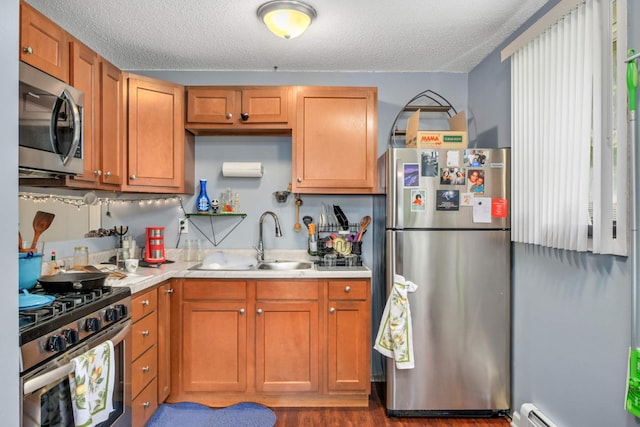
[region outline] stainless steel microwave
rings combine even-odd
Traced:
[[[34,176],[48,176],[75,175],[83,172],[83,126],[84,96],[83,92],[27,64],[20,62],[19,77],[19,168],[21,177]]]

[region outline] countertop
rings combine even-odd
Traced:
[[[182,261],[182,251],[178,250],[167,251],[166,257],[175,262],[162,264],[157,267],[139,267],[134,274],[128,273],[128,277],[123,279],[109,278],[106,284],[110,286],[129,286],[133,295],[171,278],[252,279],[265,279],[284,278],[301,279],[324,278],[370,278],[372,274],[370,269],[366,266],[354,268],[338,267],[334,269],[318,269],[316,265],[309,269],[291,270],[190,270],[191,267],[198,265],[201,261]],[[307,261],[311,260],[305,251],[274,250],[265,252],[265,260],[288,260]],[[250,255],[255,256],[255,251],[239,250],[224,250],[225,253],[231,253],[243,256]],[[207,255],[215,252],[217,250],[208,250]]]

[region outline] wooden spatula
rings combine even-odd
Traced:
[[[40,236],[45,230],[47,230],[53,221],[55,214],[50,213],[41,211],[37,211],[33,220],[34,236],[31,246],[32,249],[35,253],[37,250],[37,243]]]

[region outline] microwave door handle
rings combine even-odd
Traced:
[[[34,392],[67,376],[75,370],[75,364],[72,362],[33,378],[25,382],[23,388],[23,393],[25,396]],[[130,331],[131,321],[129,320],[124,324],[122,328],[112,339],[113,344],[115,346],[122,342]]]
[[[81,135],[81,119],[79,109],[72,96],[65,88],[57,99],[51,116],[50,135],[50,141],[53,152],[59,155],[63,165],[67,165],[75,152],[79,144]],[[58,117],[60,109],[64,102],[68,103],[74,131],[72,143],[68,152],[63,153],[59,148],[57,133],[58,125]]]

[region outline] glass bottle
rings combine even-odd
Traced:
[[[308,242],[308,253],[311,255],[317,255],[317,237],[315,231],[315,224],[311,222],[308,226],[309,235]]]
[[[210,208],[210,200],[207,194],[206,188],[207,180],[202,178],[200,181],[200,191],[199,195],[197,199],[197,203],[196,208],[197,212],[208,212]]]

